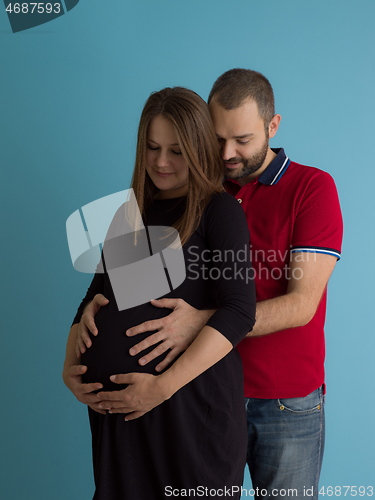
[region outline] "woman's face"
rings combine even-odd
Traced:
[[[155,186],[159,189],[158,198],[162,199],[179,197],[187,194],[189,172],[188,165],[182,154],[176,130],[172,122],[160,114],[151,120],[149,127],[147,137],[146,170]]]

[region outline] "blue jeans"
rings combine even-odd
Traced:
[[[285,399],[263,399],[245,398],[248,426],[248,452],[247,461],[256,498],[265,498],[280,499],[291,498],[308,500],[318,498],[318,486],[324,448],[325,427],[324,422],[324,397],[322,387],[305,397]]]

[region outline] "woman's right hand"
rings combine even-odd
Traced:
[[[100,383],[91,383],[87,384],[82,382],[82,375],[87,371],[87,367],[82,365],[74,365],[69,367],[64,368],[63,375],[63,379],[65,384],[68,388],[75,396],[79,401],[88,406],[95,411],[102,414],[107,414],[104,410],[99,408],[101,400],[96,393],[96,391],[101,390],[104,386]]]
[[[105,306],[110,302],[104,295],[100,294],[96,294],[93,299],[85,308],[80,321],[78,325],[76,345],[76,354],[78,358],[85,352],[87,348],[91,347],[92,343],[90,336],[90,331],[95,337],[98,333],[98,331],[95,322],[95,316],[101,307]]]

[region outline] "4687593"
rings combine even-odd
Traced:
[[[26,3],[17,3],[11,2],[6,6],[6,10],[8,13],[21,14],[41,14],[48,13],[46,14],[56,13],[56,14],[61,12],[61,3],[50,3],[42,2],[32,3],[34,2]]]
[[[374,496],[374,486],[322,486],[319,491],[319,495],[323,496],[332,497],[337,497],[341,496],[348,497],[369,497]]]

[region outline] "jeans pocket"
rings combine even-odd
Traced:
[[[324,399],[322,392],[322,387],[317,389],[305,397],[291,398],[278,399],[279,409],[299,414],[307,414],[321,411],[323,407]]]

